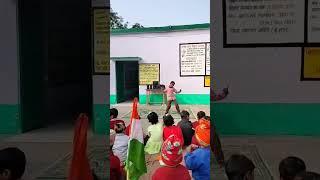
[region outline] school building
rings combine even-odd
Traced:
[[[210,75],[210,24],[195,24],[193,25],[188,25],[131,29],[127,29],[113,30],[110,38],[110,54],[111,58],[110,69],[110,104],[116,104],[133,100],[134,97],[138,97],[141,104],[145,104],[147,100],[147,85],[152,85],[154,80],[167,87],[171,81],[175,81],[177,90],[182,89],[182,93],[177,95],[178,104],[195,104],[210,105]],[[162,102],[163,95],[156,94],[151,94],[149,103],[155,103]]]
[[[90,1],[84,0],[52,1],[37,0],[33,1],[6,1],[0,1],[0,89],[0,134],[18,134],[63,123],[69,125],[71,131],[75,120],[80,113],[88,114],[91,124],[92,131],[96,133],[104,133],[108,131],[106,122],[108,109],[108,73],[105,68],[110,57],[108,53],[109,28],[107,14],[109,10],[109,2],[102,0],[94,0]]]

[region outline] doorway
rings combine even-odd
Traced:
[[[19,32],[20,80],[21,128],[23,132],[44,127],[53,126],[59,124],[67,124],[69,128],[73,129],[73,125],[79,113],[85,113],[92,118],[92,73],[91,42],[91,0],[49,1],[35,0],[30,2],[28,1],[19,0],[18,10],[19,14]]]
[[[139,65],[138,61],[117,61],[116,64],[116,83],[117,99],[117,103],[132,101],[136,96],[138,99],[139,95]]]

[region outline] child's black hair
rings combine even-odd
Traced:
[[[111,108],[110,111],[110,116],[113,116],[113,118],[117,118],[118,116],[118,110],[115,108]]]
[[[125,130],[125,126],[121,123],[117,123],[116,125],[115,123],[115,128],[114,129],[116,133],[123,133]]]
[[[168,127],[168,126],[172,126],[174,123],[174,119],[171,115],[167,114],[164,116],[163,117],[164,125]]]
[[[98,177],[95,173],[93,169],[92,172],[93,180],[98,180]]]
[[[296,157],[291,156],[284,159],[279,163],[279,167],[280,177],[281,178],[284,180],[293,180],[298,173],[304,172],[306,171],[306,167],[305,162],[301,159],[297,157]]]
[[[252,161],[245,156],[244,155],[236,154],[234,155],[232,155],[225,165],[225,170],[229,180],[244,180],[245,176],[249,173],[251,173],[254,171],[255,167],[255,166]]]
[[[172,81],[169,83],[172,84],[172,83],[175,84],[175,83],[176,82]]]
[[[320,174],[312,172],[302,172],[295,176],[294,180],[320,180]]]
[[[157,124],[159,122],[158,117],[158,115],[154,112],[150,112],[152,113],[148,114],[147,118],[151,124]]]
[[[26,163],[26,157],[24,152],[17,148],[7,148],[0,150],[0,173],[1,173],[6,170],[9,170],[11,175],[10,180],[15,180],[20,179],[23,175],[25,171]]]
[[[181,112],[181,118],[184,119],[189,117],[190,115],[188,111],[184,110],[182,111]]]
[[[210,121],[210,116],[205,116],[204,119]]]
[[[199,111],[197,114],[197,119],[200,120],[200,119],[205,117],[206,115],[204,111]]]

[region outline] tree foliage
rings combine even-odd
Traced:
[[[129,22],[125,21],[124,20],[119,14],[111,9],[110,10],[110,28],[113,29],[128,29],[128,26]],[[136,23],[130,28],[143,28],[142,24]]]

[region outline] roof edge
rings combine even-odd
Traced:
[[[200,24],[182,25],[172,26],[156,27],[140,28],[122,29],[112,29],[111,31],[111,35],[118,35],[133,34],[152,33],[160,33],[171,32],[182,31],[199,30],[206,29],[210,29],[210,23],[203,23],[205,24]]]

